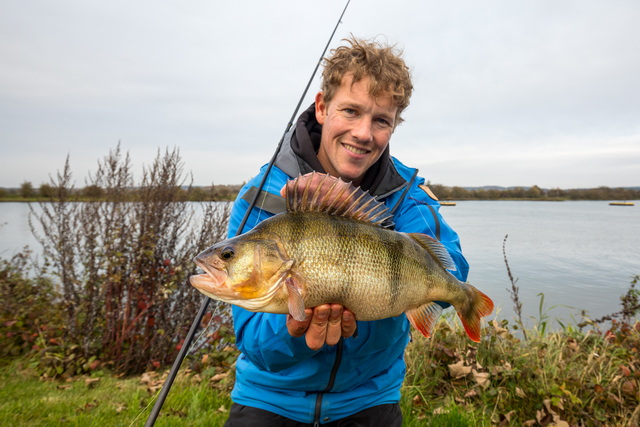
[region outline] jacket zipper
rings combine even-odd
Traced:
[[[343,338],[341,338],[337,346],[336,354],[336,358],[333,365],[327,387],[323,391],[318,393],[316,399],[315,411],[314,418],[314,427],[319,427],[320,425],[321,407],[324,394],[330,391],[334,385],[338,370],[340,366],[341,362],[343,347]]]

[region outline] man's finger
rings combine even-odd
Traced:
[[[327,326],[330,313],[330,304],[323,304],[325,305],[318,306],[313,309],[313,315],[305,336],[307,345],[311,350],[319,350],[325,343],[327,330]]]
[[[289,334],[294,337],[299,337],[303,336],[306,332],[312,319],[312,313],[313,313],[311,309],[305,309],[305,313],[306,317],[304,321],[298,321],[293,318],[290,314],[287,317],[286,324]]]
[[[342,337],[347,338],[351,337],[355,332],[357,325],[355,317],[351,311],[344,309],[342,313],[342,321],[341,323]]]
[[[338,304],[332,304],[330,308],[330,312],[327,327],[325,343],[329,345],[336,345],[339,341],[342,336],[342,321],[343,307]]]

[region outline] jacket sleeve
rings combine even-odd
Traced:
[[[236,306],[232,306],[236,344],[239,350],[257,367],[262,370],[276,372],[289,368],[313,356],[317,352],[308,348],[304,337],[297,338],[290,336],[286,327],[286,316],[281,314],[252,312]],[[229,222],[228,237],[235,236],[249,204],[240,197],[254,183],[251,182],[242,189],[234,203]],[[251,212],[244,227],[243,232],[250,230],[260,222],[272,216],[272,214],[255,207]]]

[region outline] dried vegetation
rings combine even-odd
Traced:
[[[118,147],[99,162],[97,172],[89,178],[88,186],[101,189],[103,201],[78,203],[69,162],[51,183],[52,196],[49,202],[32,207],[30,219],[32,230],[43,247],[43,261],[35,280],[49,284],[45,291],[36,291],[27,278],[26,263],[19,256],[4,266],[6,274],[17,280],[22,272],[23,283],[16,286],[13,279],[2,283],[1,289],[9,295],[3,302],[2,321],[16,329],[21,323],[23,330],[11,332],[24,337],[23,343],[14,342],[11,352],[39,351],[40,367],[48,377],[67,377],[105,366],[119,373],[132,374],[173,362],[203,297],[188,284],[188,278],[197,269],[191,259],[201,250],[225,236],[229,210],[229,203],[187,203],[191,186],[186,182],[178,150],[158,154],[152,164],[144,168],[141,180],[134,181],[131,163]],[[56,316],[32,316],[23,301],[34,297],[39,304],[54,312]],[[59,331],[49,337],[46,331]],[[29,321],[16,318],[16,313]],[[16,312],[14,305],[23,305]]]

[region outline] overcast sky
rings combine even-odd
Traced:
[[[26,180],[38,186],[61,169],[68,154],[77,186],[84,187],[86,174],[120,141],[137,168],[150,164],[158,149],[179,147],[187,172],[192,172],[196,185],[243,183],[269,160],[346,2],[342,0],[219,1],[203,0],[157,1],[102,1],[0,0],[0,187],[16,187]],[[541,0],[522,2],[507,0],[406,1],[352,0],[331,45],[335,48],[347,35],[382,38],[403,48],[414,77],[415,92],[402,124],[391,139],[391,152],[403,162],[418,168],[430,182],[453,186],[514,185],[569,188],[607,186],[640,186],[640,3],[636,0]],[[317,76],[302,106],[309,106],[320,85]]]

